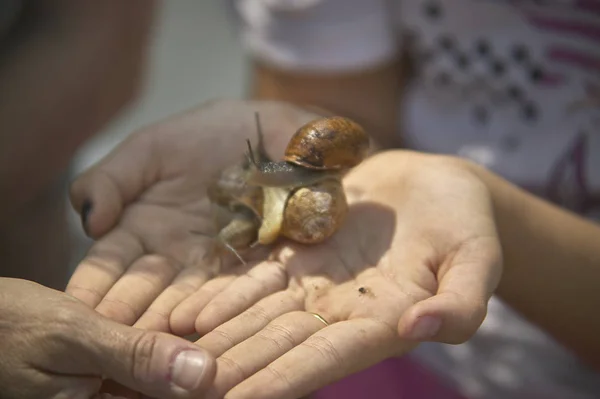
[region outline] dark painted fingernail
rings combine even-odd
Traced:
[[[85,229],[86,235],[88,232],[88,228],[87,224],[89,217],[90,214],[92,210],[93,206],[92,202],[89,200],[85,200],[85,201],[82,206],[81,211],[81,218],[84,231]]]

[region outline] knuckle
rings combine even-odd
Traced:
[[[328,363],[332,363],[332,366],[342,371],[344,367],[344,363],[339,353],[332,342],[325,337],[316,335],[312,337],[308,340],[304,342],[300,345],[312,351],[317,353],[320,357]]]
[[[169,315],[155,309],[149,308],[138,319],[133,325],[134,327],[147,330],[167,331],[171,331],[170,319]]]
[[[257,304],[248,309],[245,313],[244,317],[250,320],[256,320],[263,321],[268,323],[272,320],[269,314],[263,306]]]
[[[237,343],[237,342],[231,334],[224,329],[220,328],[216,328],[210,333],[218,337],[224,341],[230,347],[234,347]]]
[[[52,344],[47,346],[49,354],[57,351],[56,355],[60,355],[65,348],[81,350],[85,350],[89,341],[95,338],[91,335],[98,331],[97,320],[91,310],[78,304],[62,304],[53,311],[50,322],[44,329],[43,334],[45,341]]]
[[[140,333],[138,337],[132,343],[129,355],[131,368],[130,375],[133,376],[134,380],[143,383],[152,383],[151,372],[151,366],[159,337],[158,333],[151,332],[149,333]]]
[[[123,271],[122,258],[116,251],[111,251],[112,247],[107,249],[108,245],[95,244],[90,248],[85,258],[79,263],[78,268],[84,268],[98,271],[115,278],[121,275]]]
[[[231,290],[227,292],[227,298],[219,298],[219,300],[216,300],[215,303],[219,308],[227,304],[231,303],[242,304],[246,304],[250,305],[252,301],[252,297],[248,293],[241,289],[234,289],[236,290]]]
[[[250,373],[246,371],[238,361],[226,355],[223,355],[218,358],[218,362],[221,363],[220,366],[225,368],[236,374],[237,374],[237,380],[242,381],[249,377]]]
[[[96,308],[97,312],[110,319],[119,322],[130,325],[137,321],[141,313],[135,309],[134,306],[127,302],[122,300],[105,297]]]
[[[71,283],[67,287],[65,291],[68,294],[84,303],[89,306],[94,306],[91,304],[97,304],[102,300],[103,296],[98,290],[91,287],[86,287],[76,284]]]
[[[81,311],[78,307],[72,306],[64,306],[64,305],[57,308],[53,316],[53,320],[57,329],[60,330],[72,331],[73,326],[78,326],[85,320],[82,318]]]
[[[149,285],[150,287],[164,284],[165,280],[170,280],[176,273],[180,272],[183,268],[179,263],[171,261],[164,257],[159,255],[145,255],[134,262],[130,269],[130,270],[135,272],[135,277]]]
[[[272,378],[271,385],[280,385],[286,391],[292,391],[293,386],[290,380],[286,375],[271,364],[264,368],[266,372],[270,374]]]
[[[137,263],[150,271],[160,271],[166,268],[170,269],[171,268],[176,267],[172,263],[167,260],[164,256],[153,254],[146,254],[141,257],[136,263]]]
[[[198,290],[198,286],[196,284],[192,284],[191,282],[184,281],[181,281],[174,283],[170,286],[172,291],[182,295],[186,298],[194,293]]]
[[[151,317],[165,325],[169,325],[170,317],[172,315],[167,312],[162,311],[155,306],[151,306],[151,307],[147,309],[144,313],[144,315]]]
[[[257,337],[266,340],[273,342],[278,348],[283,349],[290,349],[297,346],[297,342],[291,330],[284,326],[279,324],[268,324],[261,332],[257,333]]]

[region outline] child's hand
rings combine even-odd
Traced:
[[[104,159],[73,182],[71,197],[74,207],[82,216],[87,233],[97,240],[76,270],[66,290],[104,315],[120,322],[138,327],[169,331],[169,316],[174,307],[211,277],[203,259],[211,239],[195,232],[211,233],[213,221],[205,188],[215,173],[242,159],[246,146],[246,139],[256,140],[255,112],[259,112],[267,149],[271,153],[282,153],[289,139],[299,126],[320,116],[284,103],[240,101],[214,101],[141,130],[130,137]]]
[[[271,261],[260,263],[224,288],[214,289],[224,280],[209,282],[175,309],[171,319],[175,330],[188,331],[194,326],[203,337],[197,343],[218,358],[214,397],[243,398],[297,398],[390,357],[404,354],[422,341],[463,342],[475,333],[485,316],[488,302],[501,277],[501,255],[489,191],[462,160],[398,151],[376,155],[357,167],[344,179],[351,209],[348,218],[337,234],[320,246],[304,246],[286,243],[276,250]]]

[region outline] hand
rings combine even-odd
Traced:
[[[91,397],[99,392],[104,376],[133,389],[156,398],[191,398],[201,394],[212,381],[215,371],[214,359],[205,351],[186,340],[162,333],[142,331],[108,320],[79,301],[65,294],[25,280],[0,278],[0,384],[3,398],[52,398]]]
[[[254,113],[259,111],[268,153],[282,153],[289,138],[300,125],[319,116],[287,104],[266,102],[214,101],[133,134],[106,158],[81,176],[72,185],[71,196],[74,207],[81,214],[87,233],[97,240],[70,280],[66,291],[111,319],[141,328],[169,331],[169,316],[173,308],[190,294],[196,291],[211,275],[203,259],[210,239],[191,231],[211,231],[212,219],[206,194],[206,184],[218,171],[242,159],[248,138],[254,140],[257,136]]]
[[[487,303],[498,283],[501,272],[501,255],[490,195],[486,187],[465,162],[449,158],[397,151],[372,156],[347,176],[345,186],[351,206],[349,216],[341,230],[323,245],[309,247],[286,243],[274,252],[271,261],[259,263],[215,295],[215,286],[220,285],[225,277],[209,282],[175,309],[171,318],[173,331],[186,332],[195,327],[203,337],[197,343],[217,357],[217,375],[209,398],[258,398],[297,398],[390,357],[402,355],[422,341],[431,340],[452,343],[463,343],[476,331],[486,314]]]

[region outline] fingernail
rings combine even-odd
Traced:
[[[93,206],[92,202],[89,200],[85,200],[82,206],[81,211],[81,216],[82,224],[84,229],[88,234],[88,230],[87,221],[88,223],[89,216],[92,210]]]
[[[172,383],[182,389],[189,391],[196,389],[201,384],[204,369],[206,364],[206,357],[202,352],[191,350],[186,350],[177,355],[174,361],[172,369]]]
[[[418,340],[424,340],[429,339],[436,335],[439,331],[441,327],[442,323],[441,319],[439,317],[431,316],[423,316],[419,317],[412,330],[409,336],[411,339]]]

